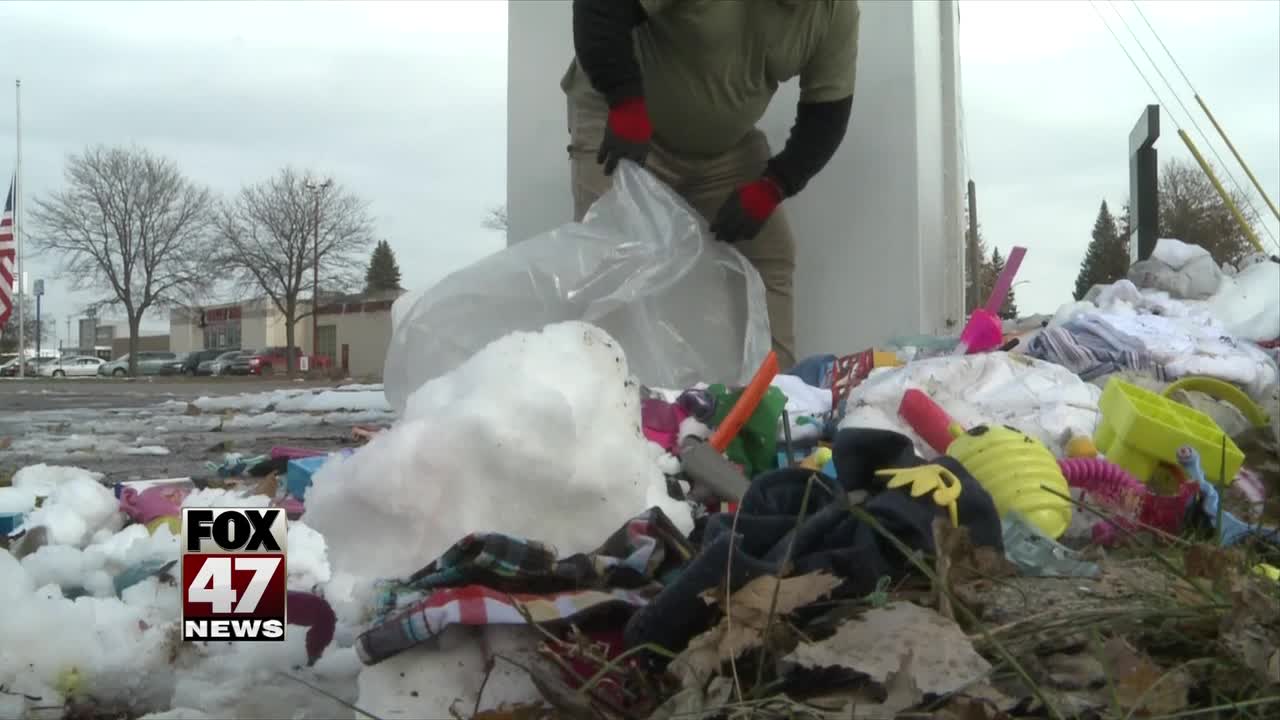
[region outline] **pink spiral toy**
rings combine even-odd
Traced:
[[[1195,483],[1181,482],[1177,495],[1165,496],[1154,493],[1143,483],[1122,467],[1103,458],[1080,457],[1059,460],[1059,464],[1070,486],[1080,488],[1095,497],[1104,505],[1121,513],[1127,520],[1097,523],[1092,530],[1094,542],[1105,546],[1114,545],[1119,539],[1121,529],[1133,531],[1147,525],[1173,534],[1179,531],[1188,504],[1197,492]]]

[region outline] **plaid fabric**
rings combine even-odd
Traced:
[[[538,608],[543,615],[533,614],[537,622],[566,620],[603,606],[641,606],[693,557],[694,548],[659,508],[651,508],[613,533],[595,552],[557,559],[554,548],[540,542],[493,533],[477,533],[466,536],[435,561],[407,578],[379,581],[374,624],[359,640],[360,652],[366,663],[377,662],[435,637],[450,624],[484,625],[525,622],[515,607]]]
[[[356,644],[358,656],[367,665],[376,664],[406,650],[422,645],[436,646],[439,636],[450,626],[521,625],[530,621],[542,626],[583,619],[588,613],[602,613],[611,609],[640,607],[648,603],[649,596],[638,592],[618,589],[608,590],[574,590],[543,595],[506,593],[478,585],[440,589],[362,634]]]

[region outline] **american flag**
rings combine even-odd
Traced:
[[[0,215],[0,329],[6,325],[14,308],[13,296],[15,283],[16,250],[13,223],[16,179],[11,184],[4,206],[3,215]]]

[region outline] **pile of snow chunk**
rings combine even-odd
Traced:
[[[410,396],[404,418],[351,456],[329,462],[316,475],[305,499],[308,523],[326,538],[333,573],[366,580],[407,575],[421,568],[469,533],[491,531],[552,543],[562,554],[593,550],[629,518],[651,506],[660,506],[683,531],[693,526],[689,508],[667,495],[665,478],[653,461],[640,427],[639,393],[620,347],[602,329],[580,322],[552,324],[538,332],[515,332],[493,342],[450,373],[426,383]]]
[[[340,704],[278,674],[286,671],[352,702],[360,663],[352,648],[331,647],[313,669],[299,669],[306,661],[305,630],[292,626],[283,644],[182,644],[179,639],[180,595],[174,583],[150,576],[116,594],[113,579],[126,570],[153,561],[178,560],[180,543],[163,524],[152,534],[137,523],[126,527],[116,499],[96,474],[78,468],[37,465],[18,471],[10,487],[0,488],[0,509],[27,514],[24,530],[45,538],[19,560],[8,550],[0,550],[0,686],[10,693],[0,693],[0,718],[34,717],[32,707],[57,708],[67,701],[135,715],[155,711],[162,717],[290,718],[326,718],[350,715]],[[324,585],[330,577],[323,537],[300,521],[289,524],[289,589],[308,591]],[[266,506],[270,499],[211,488],[188,495],[186,506]],[[57,711],[40,710],[41,716],[57,717]]]

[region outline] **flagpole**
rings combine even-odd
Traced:
[[[13,221],[14,236],[16,247],[16,270],[18,289],[18,305],[17,309],[18,325],[18,347],[19,351],[18,374],[20,378],[25,377],[26,356],[25,321],[24,305],[25,295],[24,273],[25,269],[21,220],[21,190],[22,186],[21,173],[22,158],[21,123],[21,79],[15,79],[16,142],[16,158]]]

